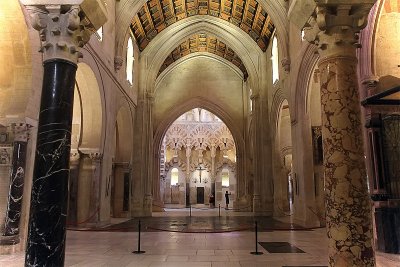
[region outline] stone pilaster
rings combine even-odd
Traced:
[[[9,192],[5,219],[3,236],[0,241],[5,241],[9,244],[15,244],[19,243],[19,226],[21,215],[21,211],[25,174],[26,155],[29,126],[24,123],[12,124],[12,127],[14,135],[13,148],[12,164],[10,178]]]
[[[92,176],[91,188],[90,201],[89,210],[97,214],[91,218],[91,222],[98,223],[100,220],[100,208],[101,202],[100,204],[101,196],[100,198],[101,188],[101,166],[103,155],[103,154],[97,151],[89,153],[89,156],[92,161],[93,177]]]
[[[78,186],[79,168],[80,158],[80,154],[77,149],[71,149],[70,156],[70,167],[69,188],[68,211],[68,220],[67,224],[70,225],[74,225],[77,221],[77,204]]]
[[[146,157],[147,161],[145,166],[146,168],[145,170],[146,174],[145,181],[145,186],[144,207],[143,205],[145,216],[151,216],[153,200],[155,199],[154,194],[159,194],[160,184],[158,179],[159,174],[153,172],[153,164],[154,160],[153,147],[153,132],[152,113],[154,101],[154,94],[150,92],[146,92],[146,111],[148,118],[147,126],[146,147],[147,145],[146,152]],[[154,186],[158,188],[154,191]],[[158,178],[154,179],[154,176]],[[159,164],[159,162],[156,163]]]
[[[329,239],[329,266],[375,266],[372,240],[371,205],[367,189],[367,180],[364,159],[360,104],[356,71],[357,63],[356,52],[358,33],[366,24],[368,13],[372,5],[350,4],[339,4],[344,1],[328,1],[330,5],[324,4],[317,5],[314,16],[310,18],[308,27],[305,28],[305,36],[307,40],[317,45],[320,56],[318,65],[321,75],[322,130],[324,153],[324,166],[325,178],[327,232]],[[334,2],[339,2],[335,6]]]
[[[54,1],[41,1],[41,5],[34,6],[37,1],[29,0],[22,0],[29,14],[33,28],[39,31],[43,56],[43,62],[44,72],[38,126],[38,133],[32,187],[27,246],[26,251],[25,266],[64,266],[68,188],[69,166],[74,92],[77,61],[82,55],[79,50],[89,39],[91,33],[105,22],[106,18],[104,10],[100,8],[103,4],[97,1],[88,1],[84,3],[73,0],[65,5],[54,5]],[[92,4],[86,13],[78,4],[87,7],[88,3]],[[92,22],[100,22],[94,29]]]

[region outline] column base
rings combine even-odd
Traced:
[[[19,235],[16,235],[12,236],[0,236],[0,255],[7,255],[12,254],[21,250],[20,238]]]

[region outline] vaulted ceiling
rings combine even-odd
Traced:
[[[261,49],[265,52],[275,27],[266,11],[261,6],[257,1],[253,0],[148,0],[134,17],[131,23],[131,29],[141,51],[145,49],[150,42],[156,35],[167,27],[176,22],[185,18],[197,15],[207,15],[220,18],[233,24],[249,34],[252,39],[256,42]]]
[[[248,77],[248,73],[242,61],[236,53],[229,47],[223,42],[219,40],[214,36],[209,35],[206,33],[200,33],[191,36],[172,51],[170,55],[166,58],[163,64],[160,69],[159,74],[163,72],[166,68],[174,62],[183,57],[192,53],[199,52],[207,52],[215,54],[231,62],[239,68],[243,73],[245,81]]]

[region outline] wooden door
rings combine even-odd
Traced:
[[[204,204],[204,187],[197,187],[197,204]]]

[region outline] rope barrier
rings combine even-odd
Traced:
[[[79,222],[75,222],[67,221],[66,224],[68,226],[74,226],[86,223],[92,219],[93,219],[94,216],[97,215],[100,209],[100,205],[93,214],[88,217],[88,218],[83,221]]]

